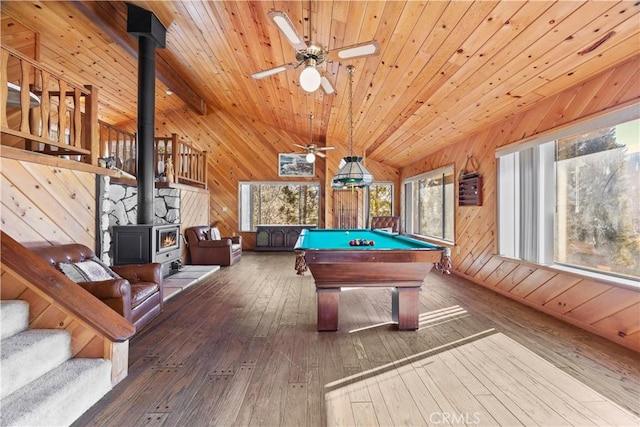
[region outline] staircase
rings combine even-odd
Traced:
[[[93,359],[71,358],[71,333],[62,329],[28,329],[29,305],[24,301],[6,301],[2,300],[0,306],[0,426],[36,425],[40,426],[55,425],[70,425],[111,389],[111,362],[103,359]]]

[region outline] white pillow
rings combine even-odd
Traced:
[[[209,239],[212,240],[220,240],[221,238],[221,236],[218,228],[216,227],[211,227],[210,230],[209,235]]]
[[[100,263],[95,260],[87,260],[75,263],[62,263],[58,264],[58,268],[70,279],[75,282],[100,281],[113,279],[118,277],[109,268]]]

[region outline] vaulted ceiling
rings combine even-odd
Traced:
[[[313,114],[313,140],[321,145],[346,144],[348,137],[348,65],[354,65],[354,146],[369,158],[394,167],[405,166],[487,126],[514,115],[541,100],[640,53],[640,3],[633,1],[529,1],[425,1],[136,1],[130,2],[154,12],[167,29],[167,47],[158,51],[157,111],[190,108],[200,114],[217,110],[258,121],[307,138],[309,134],[309,114]],[[111,123],[131,122],[136,116],[137,76],[136,41],[126,33],[127,8],[125,2],[2,1],[3,33],[12,29],[4,25],[11,17],[40,34],[40,60],[77,83],[99,86],[100,118]],[[303,92],[297,81],[301,67],[256,81],[251,73],[295,61],[295,51],[266,14],[272,10],[285,11],[300,34],[330,50],[376,39],[382,45],[379,55],[342,62],[326,62],[319,67],[338,92],[333,95]],[[168,88],[175,94],[165,95]]]

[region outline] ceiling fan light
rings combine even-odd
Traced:
[[[302,42],[299,37],[295,29],[287,17],[287,16],[279,12],[274,12],[272,18],[272,19],[280,29],[290,42],[292,44],[298,44]]]
[[[362,56],[371,55],[376,53],[377,49],[376,45],[372,44],[366,44],[368,45],[357,46],[349,49],[345,49],[338,52],[338,57],[342,59],[346,59],[348,58]]]
[[[313,92],[317,90],[320,86],[321,82],[321,78],[320,74],[317,69],[313,66],[307,66],[300,74],[299,81],[301,86],[305,91],[309,92]]]
[[[312,163],[314,162],[316,158],[315,154],[310,152],[310,153],[307,154],[305,158],[307,162],[308,163]]]

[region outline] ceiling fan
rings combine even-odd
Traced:
[[[336,92],[331,82],[318,71],[317,66],[325,62],[353,59],[378,54],[380,49],[380,44],[374,40],[340,48],[330,51],[313,42],[307,45],[294,26],[285,12],[272,10],[267,14],[295,49],[295,55],[297,62],[288,63],[254,73],[251,77],[258,79],[270,76],[292,68],[297,68],[304,64],[304,68],[301,72],[299,78],[300,85],[306,92],[314,92],[321,86],[326,94],[332,94]],[[309,28],[311,28],[311,22],[309,18]]]
[[[309,163],[313,163],[317,155],[323,158],[327,156],[321,151],[332,150],[336,148],[332,146],[320,147],[313,143],[312,130],[312,121],[314,116],[311,114],[309,115],[310,125],[310,140],[309,144],[305,145],[305,146],[297,144],[292,144],[295,146],[306,150],[307,153],[306,160]]]

